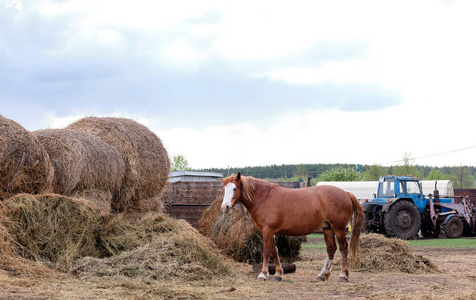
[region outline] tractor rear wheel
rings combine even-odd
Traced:
[[[443,226],[443,230],[446,237],[449,238],[458,238],[462,235],[463,231],[464,228],[463,223],[460,218],[456,216],[451,216],[448,220]]]
[[[421,224],[421,219],[419,211],[413,203],[409,201],[404,200],[400,200],[391,205],[389,210],[384,217],[384,224],[387,234],[391,236],[397,237],[403,239],[411,239],[415,237],[420,230]]]

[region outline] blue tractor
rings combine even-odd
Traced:
[[[441,227],[448,238],[458,238],[465,230],[473,236],[476,232],[476,212],[467,199],[459,199],[458,203],[449,197],[441,198],[435,184],[435,192],[427,198],[423,195],[421,185],[417,177],[411,176],[395,176],[384,176],[380,178],[377,192],[372,199],[362,203],[365,216],[364,231],[382,233],[394,237],[405,239],[412,239],[420,232],[425,237],[438,237]]]

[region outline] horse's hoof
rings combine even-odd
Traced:
[[[321,281],[325,281],[326,279],[323,277],[318,276],[317,279]]]
[[[280,277],[274,276],[272,279],[273,282],[278,282],[282,281],[282,278]]]
[[[349,281],[348,278],[344,277],[339,277],[338,280],[338,282],[348,282]]]
[[[260,277],[259,278],[258,276],[257,281],[261,281],[262,282],[266,281],[266,278]]]

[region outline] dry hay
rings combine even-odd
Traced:
[[[109,215],[101,214],[98,208],[87,201],[59,195],[37,195],[19,194],[3,202],[0,208],[0,245],[2,252],[0,256],[0,269],[10,268],[25,269],[19,262],[26,262],[25,258],[62,270],[72,270],[78,274],[100,276],[135,276],[140,279],[161,279],[175,277],[190,279],[209,278],[215,275],[230,274],[229,262],[219,252],[213,242],[200,234],[184,220],[177,220],[157,212],[147,214],[137,220],[126,219],[125,214]]]
[[[130,277],[140,278],[142,280],[165,280],[176,278],[188,280],[209,279],[216,275],[225,275],[231,273],[229,264],[215,248],[213,242],[199,234],[190,224],[183,220],[174,219],[158,213],[147,215],[135,224],[128,223],[123,220],[117,219],[111,223],[107,240],[113,252],[119,253],[102,259],[89,257],[82,258],[75,263],[74,272],[86,277],[95,276],[106,277],[114,281],[119,278]],[[133,249],[124,251],[127,247]],[[140,240],[151,241],[146,243]],[[130,246],[123,248],[124,245]]]
[[[43,275],[49,272],[51,270],[43,265],[31,262],[19,255],[15,245],[15,241],[8,231],[8,229],[2,224],[6,221],[4,216],[0,212],[0,271],[4,271],[8,272],[8,274],[17,276],[32,275],[34,276]],[[0,210],[3,210],[2,204],[0,201]]]
[[[70,124],[67,128],[79,131],[97,136],[107,143],[115,147],[121,154],[124,159],[126,169],[119,195],[113,205],[113,210],[119,212],[125,211],[132,207],[138,207],[140,199],[150,199],[159,196],[165,188],[170,169],[170,162],[166,151],[160,139],[151,131],[146,127],[130,119],[106,117],[101,118],[95,117],[87,117]]]
[[[46,129],[33,132],[47,152],[54,167],[56,183],[60,194],[75,197],[81,197],[89,200],[101,208],[102,211],[109,213],[113,196],[119,194],[121,185],[125,172],[125,166],[123,158],[116,148],[104,142],[98,137],[74,130],[64,129]]]
[[[111,192],[100,189],[83,189],[85,190],[76,191],[67,196],[77,199],[83,199],[92,203],[100,209],[102,213],[107,214],[111,213],[111,204],[113,200],[113,196]]]
[[[37,260],[43,260],[57,264],[63,267],[69,267],[76,258],[91,255],[98,255],[99,251],[96,247],[96,235],[100,227],[102,217],[98,208],[88,202],[54,194],[40,195],[19,194],[4,201],[4,206],[1,212],[3,225],[7,228],[10,235],[18,244],[17,250],[24,257]]]
[[[149,198],[139,199],[135,201],[135,205],[128,208],[127,212],[125,213],[129,219],[135,220],[139,219],[146,214],[150,212],[163,212],[164,206],[162,200],[160,196]]]
[[[409,242],[396,238],[388,238],[383,235],[373,233],[369,234],[361,235],[360,242],[360,257],[356,264],[356,269],[360,271],[381,272],[387,272],[398,271],[411,274],[420,273],[427,273],[438,272],[436,265],[429,259],[422,256],[417,256],[413,254]],[[335,265],[341,264],[341,259],[337,259]]]
[[[255,264],[262,261],[262,252],[263,242],[261,234],[254,228],[248,211],[238,202],[229,214],[222,214],[220,209],[222,198],[217,198],[208,209],[205,210],[201,219],[198,224],[199,231],[204,235],[211,238],[223,252],[230,256],[238,262],[246,262]],[[283,262],[292,262],[298,259],[300,249],[303,238],[299,237],[286,236],[276,235],[276,243],[280,257]]]
[[[35,194],[54,191],[52,186],[54,173],[53,167],[47,154],[42,146],[35,137],[19,124],[0,115],[0,200],[5,199],[13,195],[20,193],[31,193]]]

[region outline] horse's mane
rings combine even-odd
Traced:
[[[241,176],[242,186],[242,196],[249,200],[249,201],[254,202],[254,193],[256,188],[256,184],[258,183],[262,183],[274,186],[279,187],[279,185],[275,183],[273,183],[260,179],[255,178],[250,176]],[[222,180],[222,185],[224,186],[229,183],[234,181],[235,177],[233,175],[229,177]]]
[[[255,178],[250,176],[242,176],[242,183],[243,181],[242,189],[242,193],[245,198],[252,202],[254,202],[254,193],[256,188],[256,184],[258,183],[262,183],[274,186],[279,186],[279,185],[275,183],[271,183],[264,180]]]

